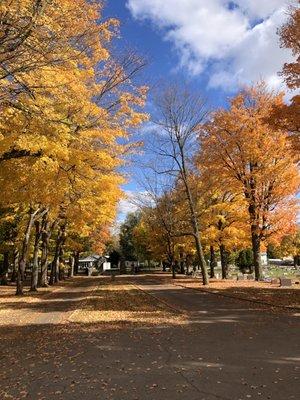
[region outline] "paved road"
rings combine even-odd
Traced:
[[[111,399],[122,400],[213,400],[220,399],[227,400],[268,399],[279,400],[298,399],[300,391],[300,358],[299,345],[300,333],[296,315],[273,312],[249,303],[166,284],[158,278],[146,277],[131,277],[130,282],[157,299],[187,314],[188,322],[182,326],[139,326],[125,325],[118,329],[105,328],[97,324],[70,324],[60,319],[59,324],[51,323],[51,311],[68,312],[76,303],[79,308],[84,298],[95,286],[95,277],[76,282],[75,294],[71,285],[61,293],[56,293],[48,307],[48,318],[28,326],[14,327],[3,327],[0,331],[1,338],[0,345],[0,398],[40,400],[77,400]]]

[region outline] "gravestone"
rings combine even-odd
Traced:
[[[272,279],[269,277],[265,277],[261,280],[264,282],[271,283]]]
[[[291,287],[292,285],[292,280],[287,278],[280,278],[280,286],[283,287]]]
[[[193,270],[192,277],[195,278],[201,278],[202,274],[201,275],[201,271],[195,270],[194,272]]]
[[[279,283],[279,279],[277,278],[272,278],[271,280],[271,284],[278,284]]]

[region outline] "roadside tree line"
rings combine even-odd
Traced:
[[[135,77],[144,66],[144,61],[132,51],[114,54],[112,42],[118,34],[119,20],[102,18],[103,3],[84,0],[23,0],[3,0],[0,5],[0,175],[1,188],[0,209],[0,242],[2,256],[0,279],[2,284],[7,284],[8,265],[13,265],[12,280],[17,282],[17,294],[22,294],[26,268],[31,265],[31,290],[58,282],[64,275],[64,259],[70,254],[70,275],[78,259],[78,253],[86,248],[101,251],[109,235],[109,229],[115,218],[117,204],[122,195],[119,185],[125,181],[119,169],[134,146],[129,143],[129,131],[145,119],[142,109],[147,88],[134,84]],[[47,273],[49,262],[51,266],[50,278]]]
[[[246,87],[230,100],[228,107],[211,112],[202,96],[181,83],[168,86],[161,90],[156,99],[156,110],[153,114],[154,134],[151,147],[152,161],[148,163],[149,173],[144,183],[144,192],[139,221],[134,230],[136,246],[143,249],[147,256],[168,263],[175,274],[175,266],[185,253],[188,264],[192,260],[200,267],[204,284],[208,284],[209,279],[206,259],[210,259],[210,276],[213,278],[217,252],[220,257],[223,278],[227,278],[230,253],[251,247],[256,281],[262,278],[261,251],[271,245],[280,246],[294,255],[295,260],[299,260],[299,226],[296,219],[299,214],[297,194],[299,187],[299,94],[294,95],[288,105],[284,100],[284,93],[272,92],[263,81],[250,87]],[[291,49],[296,59],[294,63],[286,63],[281,73],[290,89],[299,89],[300,25],[300,11],[297,7],[290,10],[290,20],[279,30],[280,44]]]

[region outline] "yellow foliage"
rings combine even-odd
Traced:
[[[147,90],[144,86],[136,87],[127,77],[123,66],[114,61],[108,49],[109,43],[117,33],[119,22],[112,18],[101,23],[102,2],[82,0],[55,0],[48,2],[33,0],[3,0],[0,5],[0,24],[8,22],[12,28],[0,34],[1,57],[0,70],[0,183],[2,188],[1,207],[24,207],[35,206],[47,208],[49,217],[52,221],[59,219],[65,221],[67,233],[94,237],[95,247],[100,247],[107,238],[108,227],[114,222],[117,204],[122,194],[120,186],[125,181],[119,171],[124,162],[124,157],[131,147],[119,138],[128,139],[130,128],[145,120],[147,116],[142,111]],[[114,87],[108,87],[109,77],[108,71],[118,79]],[[107,98],[111,98],[113,103],[107,103]],[[103,94],[104,84],[107,90]]]

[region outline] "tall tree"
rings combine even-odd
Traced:
[[[42,285],[46,284],[50,238],[56,235],[56,250],[53,255],[54,279],[58,280],[57,265],[68,243],[67,236],[77,233],[80,237],[90,237],[94,248],[101,247],[109,229],[115,218],[117,203],[121,196],[120,184],[124,181],[119,170],[132,146],[128,141],[131,128],[137,125],[147,117],[142,113],[147,88],[134,85],[134,78],[144,64],[140,58],[131,53],[117,59],[112,56],[109,50],[109,43],[116,34],[118,21],[110,19],[102,21],[102,3],[83,0],[48,1],[44,0],[4,0],[0,5],[0,24],[6,28],[0,39],[0,104],[1,108],[0,125],[0,174],[3,194],[0,205],[21,210],[22,222],[20,230],[18,294],[23,293],[22,284],[25,268],[31,254],[32,230],[36,227],[34,251],[34,270],[32,288],[36,289],[40,245],[42,241]]]
[[[214,190],[207,190],[207,196],[211,197],[206,209],[202,216],[202,224],[205,228],[203,233],[204,239],[204,243],[208,243],[213,259],[214,255],[214,250],[218,250],[220,254],[222,274],[222,279],[227,279],[229,267],[229,258],[230,252],[238,250],[247,244],[249,233],[249,229],[247,225],[247,216],[245,208],[245,203],[241,195],[236,195],[229,191],[229,188],[217,189],[214,186]],[[207,181],[212,183],[211,178]]]
[[[141,216],[140,212],[138,211],[136,212],[132,212],[127,215],[125,220],[122,224],[120,228],[120,248],[122,255],[125,259],[129,261],[133,261],[137,260],[137,252],[135,247],[134,238],[134,230],[140,222]]]
[[[282,96],[269,93],[263,84],[259,84],[254,87],[244,90],[232,100],[230,109],[217,111],[210,122],[204,125],[201,141],[202,152],[199,156],[202,168],[206,168],[208,172],[215,175],[227,187],[234,193],[244,196],[248,211],[248,220],[250,227],[256,280],[259,280],[262,276],[260,252],[262,241],[267,239],[275,232],[285,233],[295,224],[297,212],[295,194],[299,187],[299,175],[286,131],[273,129],[267,124],[266,119],[274,106],[282,101]]]
[[[147,194],[148,204],[142,207],[142,217],[135,234],[138,241],[142,239],[144,243],[147,243],[148,250],[154,259],[166,265],[171,269],[173,278],[176,278],[176,270],[175,266],[176,258],[176,247],[179,241],[178,228],[178,223],[176,208],[176,202],[174,192],[166,191],[162,193],[158,193],[154,188],[148,185],[148,189]],[[143,233],[142,238],[140,234],[141,228]]]
[[[207,109],[205,100],[196,93],[192,93],[187,87],[182,87],[179,85],[172,85],[163,90],[157,99],[157,117],[154,121],[160,131],[157,140],[158,146],[157,155],[166,160],[166,168],[159,169],[156,173],[166,173],[181,181],[185,197],[187,201],[189,213],[189,220],[191,228],[191,234],[194,238],[197,255],[197,260],[200,266],[202,274],[203,284],[207,285],[209,282],[206,263],[201,242],[201,232],[197,210],[197,200],[193,194],[191,180],[192,158],[194,154],[196,141],[200,125],[207,116]]]

